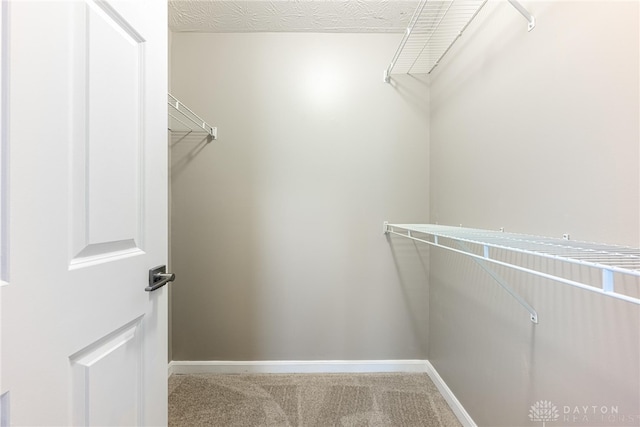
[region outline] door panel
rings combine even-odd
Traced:
[[[75,46],[73,53],[73,112],[72,117],[74,129],[73,147],[74,151],[72,169],[74,173],[71,183],[73,195],[73,212],[72,235],[73,243],[71,265],[76,267],[91,263],[142,253],[142,231],[141,216],[143,189],[141,156],[143,148],[143,93],[144,81],[143,64],[145,41],[129,22],[107,3],[82,3],[77,5],[73,38]]]
[[[143,362],[141,335],[141,318],[94,343],[70,357],[71,365],[72,403],[73,425],[82,426],[134,426],[141,425],[142,417],[142,407],[141,396],[144,392],[141,367]]]
[[[124,241],[134,239],[138,234],[140,184],[139,157],[142,136],[140,122],[144,116],[142,112],[141,88],[143,84],[141,71],[144,41],[122,17],[116,17],[116,12],[105,4],[101,7],[87,7],[87,41],[90,53],[87,66],[88,113],[88,178],[89,184],[88,223],[89,244]]]
[[[167,421],[167,289],[147,293],[148,269],[167,262],[166,52],[167,48],[166,3],[153,0],[119,1],[79,0],[71,1],[11,1],[9,9],[9,107],[10,185],[11,285],[1,288],[2,367],[0,395],[9,391],[10,419],[15,425],[164,425]]]

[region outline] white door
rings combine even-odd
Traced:
[[[1,33],[8,49],[2,52],[4,88],[9,101],[2,106],[8,126],[2,145],[9,152],[7,197],[1,211],[8,214],[9,234],[0,236],[8,247],[8,268],[1,291],[1,419],[10,419],[11,425],[89,425],[102,426],[165,425],[167,421],[167,286],[147,293],[149,269],[167,262],[167,132],[166,128],[167,34],[166,0],[98,0],[34,1],[14,0],[9,2]]]

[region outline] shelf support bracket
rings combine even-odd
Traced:
[[[530,31],[534,28],[536,23],[535,18],[531,13],[529,13],[527,9],[517,0],[508,0],[511,5],[523,15],[528,22],[528,31]]]
[[[538,315],[535,309],[517,293],[509,287],[507,283],[496,273],[490,268],[484,260],[475,257],[471,258],[504,289],[508,293],[522,306],[529,312],[531,322],[538,325]],[[460,249],[466,253],[472,253],[468,246],[461,242],[457,242]],[[489,247],[485,245],[483,248],[483,254],[484,258],[489,259]]]
[[[530,314],[531,323],[538,324],[538,315],[536,310],[521,296],[509,287],[507,283],[488,265],[488,262],[497,262],[490,257],[490,247],[487,245],[483,245],[483,255],[475,255],[472,250],[464,243],[460,241],[456,242],[460,250],[447,245],[440,244],[438,238],[438,234],[432,234],[434,241],[424,240],[413,236],[410,230],[405,228],[406,234],[400,233],[394,230],[393,226],[388,223],[388,221],[383,221],[383,231],[387,236],[391,234],[397,235],[428,244],[432,246],[457,252],[466,255],[468,255],[508,293]]]

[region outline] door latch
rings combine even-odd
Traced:
[[[166,284],[175,280],[175,274],[166,272],[166,268],[165,264],[160,266],[156,267],[149,270],[149,286],[145,288],[145,291],[153,291],[160,288]]]

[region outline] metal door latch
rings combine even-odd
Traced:
[[[160,288],[166,284],[175,280],[175,274],[166,272],[166,268],[165,264],[160,266],[156,267],[149,270],[149,286],[145,288],[145,291],[153,291]]]

